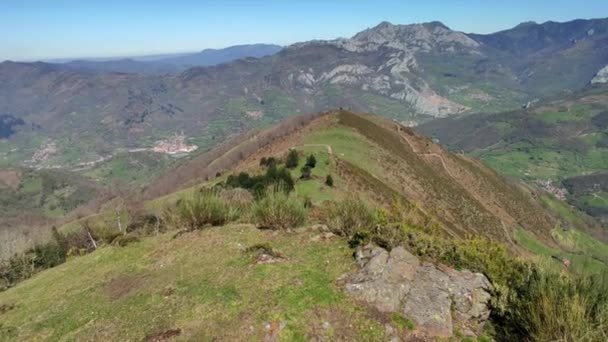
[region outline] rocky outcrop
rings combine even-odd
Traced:
[[[368,59],[356,57],[357,63],[335,65],[331,70],[314,75],[311,71],[300,70],[298,75],[291,74],[288,78],[296,81],[309,94],[329,84],[336,84],[360,88],[364,91],[372,91],[410,105],[416,112],[438,117],[465,112],[470,109],[436,93],[425,80],[419,77],[420,70],[415,54],[433,51],[456,52],[471,54],[481,54],[478,43],[463,33],[454,31],[437,22],[423,24],[395,25],[385,22],[379,25],[361,32],[351,38],[343,38],[325,41],[316,41],[295,44],[287,48],[293,50],[317,46],[332,46],[356,54],[368,55],[380,54],[387,49],[391,50],[387,57]]]
[[[346,291],[355,298],[374,305],[381,312],[398,312],[410,319],[416,324],[416,328],[427,335],[437,337],[452,337],[454,325],[462,327],[463,331],[471,333],[478,329],[489,318],[490,283],[484,275],[467,271],[457,271],[453,269],[421,261],[402,247],[398,247],[389,252],[379,247],[369,245],[358,250],[356,256],[359,271],[347,277],[345,284]]]
[[[601,69],[591,81],[592,84],[608,83],[608,65],[607,65]]]

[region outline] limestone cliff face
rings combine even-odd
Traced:
[[[595,77],[591,80],[591,83],[594,84],[608,83],[608,65],[607,65],[600,70],[599,70]]]
[[[292,45],[289,49],[295,50],[306,49],[313,49],[317,46],[331,46],[350,53],[365,56],[356,63],[347,63],[335,65],[329,70],[316,73],[312,70],[300,71],[297,75],[291,74],[289,78],[296,81],[311,93],[317,88],[330,84],[337,84],[357,87],[364,91],[370,91],[411,105],[417,112],[439,117],[463,112],[470,109],[439,95],[421,76],[422,71],[418,64],[417,54],[430,52],[461,53],[480,55],[479,44],[462,32],[456,32],[437,22],[424,24],[398,25],[383,22],[377,26],[363,31],[348,39],[344,38],[326,41],[316,41]]]

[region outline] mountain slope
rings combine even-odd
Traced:
[[[68,214],[78,207],[87,203],[100,195],[102,191],[96,183],[74,174],[56,170],[37,170],[11,167],[13,168],[0,168],[0,239],[2,246],[0,250],[0,261],[50,238],[49,225],[57,223],[58,219]]]
[[[558,216],[538,205],[529,189],[501,177],[477,161],[451,153],[402,125],[376,116],[342,110],[294,117],[267,130],[251,132],[205,153],[172,170],[148,187],[147,213],[141,226],[130,211],[119,215],[113,208],[59,227],[58,245],[77,242],[81,249],[69,248],[68,258],[0,293],[0,337],[7,340],[68,338],[97,340],[132,339],[159,340],[171,338],[198,339],[305,339],[384,340],[390,338],[434,340],[436,336],[460,338],[459,331],[469,329],[468,335],[484,335],[476,324],[487,319],[465,303],[480,303],[480,310],[501,310],[488,306],[490,291],[497,301],[503,291],[519,289],[517,279],[525,281],[530,265],[522,261],[533,253],[546,260],[546,267],[567,273],[561,261],[567,261],[572,272],[601,272],[608,269],[608,247],[575,229],[557,229]],[[271,173],[268,161],[272,156],[282,169],[294,149],[300,160],[288,171],[295,182],[291,195],[269,193],[255,199],[253,194],[228,184],[228,180]],[[280,206],[285,205],[306,215],[299,223],[273,230],[259,221],[260,204],[275,197],[280,200],[272,214],[282,218]],[[340,233],[330,208],[354,200],[364,208],[349,213],[351,220],[366,213],[365,205],[378,209],[366,212],[372,219],[351,235]],[[408,276],[414,264],[423,291],[408,291],[408,300],[425,303],[405,311],[380,306],[417,281]],[[202,214],[222,209],[239,214],[227,221],[198,222],[194,229],[186,226]],[[354,250],[347,247],[372,241],[393,251],[366,257],[365,248]],[[463,281],[483,281],[479,288],[453,291],[451,287],[459,277]],[[355,300],[350,295],[362,286],[372,286]],[[472,313],[468,318],[461,318],[449,308],[462,304],[454,310]],[[315,156],[314,167],[303,177],[311,155]],[[115,221],[128,216],[125,232]],[[180,207],[185,203],[199,203],[200,207]],[[380,276],[389,269],[395,272]],[[221,202],[204,202],[212,198]]]
[[[536,203],[527,189],[511,183],[480,163],[462,156],[451,154],[429,140],[398,124],[377,117],[343,111],[295,118],[271,129],[246,136],[228,148],[220,147],[187,162],[149,186],[146,191],[148,197],[153,198],[194,184],[198,181],[211,180],[224,170],[257,170],[260,158],[272,156],[280,157],[293,147],[307,153],[311,152],[324,157],[330,167],[328,171],[338,177],[337,186],[329,193],[315,191],[316,187],[323,190],[323,174],[303,187],[314,201],[321,201],[348,193],[358,193],[372,201],[387,205],[398,199],[411,211],[413,219],[435,225],[447,234],[457,237],[463,237],[469,234],[486,236],[495,240],[510,243],[514,229],[521,227],[545,239],[557,222]]]
[[[459,118],[440,120],[420,126],[418,129],[430,136],[438,138],[440,142],[456,150],[462,150],[479,158],[497,170],[511,176],[531,181],[553,181],[554,185],[543,183],[549,190],[563,188],[561,181],[568,185],[570,202],[599,217],[605,217],[607,207],[602,202],[601,197],[605,189],[601,180],[608,168],[608,130],[606,109],[608,105],[608,88],[598,85],[563,100],[546,103],[525,110],[489,115],[478,114]],[[585,204],[591,199],[592,205]],[[599,198],[593,202],[594,196]],[[589,177],[588,182],[583,179]]]
[[[276,54],[282,49],[282,47],[274,44],[247,44],[245,45],[237,45],[219,49],[205,49],[200,52],[176,57],[160,59],[155,62],[157,62],[169,64],[182,67],[189,66],[208,66],[231,62],[239,59],[248,57],[259,58]]]
[[[57,153],[39,165],[71,166],[110,157],[117,149],[149,148],[153,141],[167,138],[183,131],[193,144],[205,149],[226,138],[255,127],[263,127],[297,113],[322,111],[328,108],[345,107],[360,111],[370,111],[408,123],[423,122],[435,117],[484,111],[495,112],[518,107],[541,96],[554,96],[584,87],[608,61],[606,19],[567,23],[529,25],[490,35],[475,35],[454,31],[437,22],[408,25],[394,25],[386,22],[356,34],[352,38],[298,43],[287,47],[274,55],[258,59],[248,58],[217,66],[192,68],[176,75],[150,75],[94,72],[41,63],[0,63],[0,115],[24,121],[23,125],[10,126],[15,131],[3,145],[6,152],[1,156],[4,163],[24,162],[49,143],[55,143]],[[526,37],[540,37],[528,46],[523,43]]]

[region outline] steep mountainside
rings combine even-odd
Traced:
[[[562,100],[543,104],[524,110],[488,115],[477,114],[459,118],[452,118],[431,122],[416,128],[457,151],[464,151],[477,157],[496,169],[508,175],[539,183],[548,190],[560,197],[566,197],[574,204],[595,216],[606,219],[608,212],[605,181],[608,162],[608,88],[596,82],[595,86]]]
[[[222,65],[189,69],[178,75],[152,75],[90,72],[59,65],[18,63],[7,62],[0,64],[0,113],[24,121],[23,125],[11,126],[16,132],[0,146],[2,163],[24,162],[52,143],[55,152],[36,164],[44,167],[52,165],[66,166],[108,158],[117,150],[149,147],[156,141],[181,132],[194,138],[190,142],[204,149],[232,135],[253,127],[261,127],[296,113],[317,111],[338,107],[349,107],[355,110],[375,112],[408,123],[456,114],[516,108],[540,96],[552,96],[579,89],[589,82],[608,61],[607,19],[562,23],[531,24],[490,35],[475,35],[454,31],[437,22],[408,25],[395,25],[385,22],[357,34],[351,38],[300,43],[287,47],[275,55],[258,59],[245,59]]]

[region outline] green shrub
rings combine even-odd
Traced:
[[[299,162],[299,155],[296,149],[290,149],[288,154],[285,160],[285,166],[291,169],[296,168]]]
[[[312,171],[310,167],[307,165],[306,165],[301,168],[301,179],[310,179],[312,175]]]
[[[315,168],[317,162],[315,156],[312,154],[308,156],[306,161],[305,166],[307,166],[312,169],[313,168]]]
[[[302,203],[293,197],[291,197],[283,191],[278,189],[269,193],[254,204],[252,212],[254,221],[260,228],[273,229],[288,229],[297,227],[305,223],[307,212]]]
[[[390,217],[379,211],[371,228],[359,228],[351,236],[350,245],[354,246],[373,242],[388,249],[401,245],[419,257],[452,266],[458,269],[466,269],[485,274],[492,284],[492,309],[491,324],[496,333],[495,338],[501,341],[605,341],[608,334],[608,275],[582,276],[557,274],[532,263],[513,256],[503,245],[481,237],[459,240],[432,234],[420,228],[397,222],[391,222]],[[356,208],[362,206],[353,202],[348,207]],[[352,218],[353,214],[338,215]],[[343,213],[357,211],[342,209]]]
[[[204,189],[190,196],[180,199],[173,208],[165,211],[164,217],[165,221],[177,228],[182,228],[188,230],[192,230],[201,229],[208,225],[215,226],[219,226],[235,220],[239,218],[242,209],[239,205],[235,205],[224,199],[220,196],[217,190]]]
[[[364,202],[355,198],[348,198],[340,202],[332,203],[328,210],[327,224],[333,233],[350,238],[354,236],[357,231],[365,231],[371,229],[374,224],[374,218],[373,213]]]
[[[531,276],[510,299],[505,309],[495,314],[494,320],[503,323],[498,325],[500,340],[551,341],[606,341],[608,336],[608,278],[607,274],[579,276],[566,275],[540,269],[536,269]]]
[[[242,172],[237,175],[229,175],[224,185],[229,188],[241,188],[249,190],[254,196],[259,197],[264,193],[266,188],[272,186],[282,186],[285,191],[290,193],[294,188],[294,181],[289,171],[285,167],[277,168],[276,163],[268,164],[268,166],[265,175],[258,175],[250,176],[247,172]]]
[[[327,175],[325,182],[325,186],[326,185],[330,187],[333,187],[334,183],[333,177],[331,175]]]

